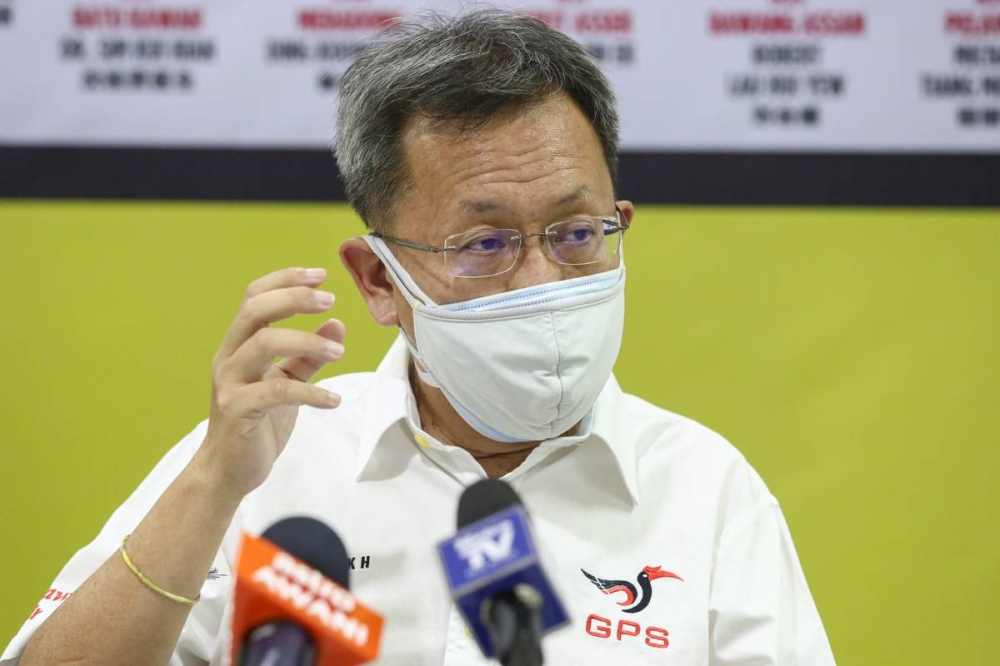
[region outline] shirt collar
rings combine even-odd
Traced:
[[[416,446],[397,447],[389,441],[412,440],[413,434],[408,424],[408,407],[413,399],[409,378],[410,355],[405,342],[400,334],[390,348],[375,372],[374,385],[365,406],[360,441],[356,480],[361,481],[384,478],[387,470],[404,470],[398,457],[411,457],[419,454]],[[593,444],[608,452],[615,463],[613,468],[621,480],[633,505],[638,504],[637,476],[634,442],[623,418],[624,396],[613,374],[598,397],[593,409],[589,435],[582,440],[578,437],[563,437],[545,441],[538,447],[553,450],[569,445]]]
[[[600,444],[613,458],[615,470],[623,483],[633,505],[638,505],[639,499],[634,437],[624,417],[625,397],[613,373],[599,395],[594,407],[590,439]]]
[[[393,447],[379,445],[390,439],[389,434],[398,428],[404,428],[407,415],[407,405],[413,396],[408,377],[409,354],[402,336],[398,336],[375,371],[373,384],[369,392],[369,399],[365,400],[360,438],[356,481],[370,480],[381,476],[376,470],[391,462],[391,451],[384,451]]]

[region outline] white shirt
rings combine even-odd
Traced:
[[[733,664],[818,666],[835,663],[778,503],[742,455],[720,436],[698,424],[623,393],[612,376],[577,436],[544,441],[506,478],[522,497],[544,553],[546,570],[570,614],[569,625],[547,636],[542,647],[549,664]],[[486,664],[449,599],[435,545],[454,534],[458,499],[464,487],[485,476],[483,470],[465,449],[441,444],[421,430],[407,374],[409,359],[403,340],[397,340],[376,372],[326,378],[320,385],[343,396],[336,410],[302,409],[289,443],[265,483],[245,498],[228,530],[209,576],[182,632],[170,665],[223,664],[226,659],[231,595],[239,538],[243,531],[258,533],[288,515],[312,515],[331,525],[344,540],[354,564],[350,586],[360,600],[386,617],[379,664],[469,666]],[[128,500],[112,516],[95,540],[73,556],[0,659],[0,666],[15,665],[30,636],[54,609],[113,553],[189,461],[206,434],[204,422],[163,458]],[[651,580],[648,604],[639,612],[626,613],[647,601],[636,580],[645,567],[659,567],[678,576]],[[640,591],[630,604],[627,590],[605,594],[582,571],[601,579],[630,581]]]

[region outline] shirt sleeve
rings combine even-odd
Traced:
[[[819,615],[809,590],[784,517],[776,501],[772,498],[757,511],[754,519],[720,544],[713,577],[710,605],[710,666],[753,665],[758,666],[823,666],[835,664],[833,654]]]
[[[165,490],[186,466],[204,438],[208,426],[205,421],[168,452],[126,501],[115,511],[94,540],[76,553],[59,573],[32,613],[0,657],[0,666],[13,666],[17,664],[30,638],[60,604],[64,601],[119,548],[123,537],[132,532]],[[231,595],[233,580],[230,559],[238,544],[238,518],[231,524],[201,592],[201,597],[188,616],[169,666],[191,666],[209,664],[216,647],[224,609]]]

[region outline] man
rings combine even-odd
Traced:
[[[345,326],[331,319],[314,334],[267,326],[296,314],[329,311],[334,295],[319,290],[325,271],[287,268],[253,282],[213,365],[211,418],[173,449],[111,520],[96,541],[75,556],[52,586],[73,596],[42,603],[0,662],[23,664],[218,664],[225,654],[233,565],[242,531],[259,532],[288,514],[318,515],[345,536],[356,562],[352,585],[359,597],[386,616],[382,664],[484,664],[451,604],[440,575],[433,545],[453,532],[456,500],[464,487],[485,476],[502,477],[516,487],[532,513],[540,541],[553,556],[549,570],[571,614],[571,625],[545,640],[548,663],[829,664],[833,658],[777,503],[744,459],[717,434],[621,392],[610,373],[621,341],[625,271],[622,237],[635,216],[631,202],[614,199],[618,120],[609,84],[578,44],[534,20],[499,11],[395,27],[366,50],[344,78],[338,121],[337,156],[351,203],[373,231],[343,244],[340,255],[378,324],[400,327],[400,336],[375,374],[340,376],[311,386],[315,371],[342,356]]]

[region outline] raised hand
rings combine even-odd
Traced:
[[[316,289],[327,278],[325,269],[288,268],[262,277],[250,284],[235,320],[212,363],[212,402],[207,436],[197,455],[200,468],[218,488],[243,496],[262,483],[285,446],[292,431],[300,406],[308,405],[319,408],[334,408],[340,404],[340,396],[308,383],[319,369],[342,356],[345,326],[335,318],[326,322],[314,333],[268,326],[298,313],[321,313],[333,307],[334,294]],[[285,357],[279,364],[276,357]]]

